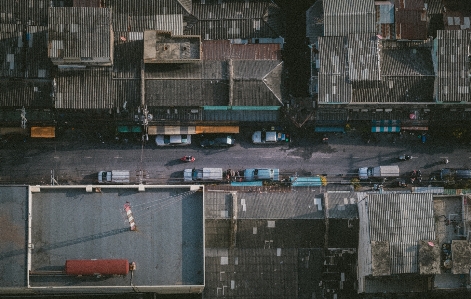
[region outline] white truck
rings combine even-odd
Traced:
[[[185,169],[184,172],[184,182],[190,182],[199,181],[204,182],[215,181],[223,181],[224,177],[223,176],[223,172],[222,168],[203,168],[201,169]]]
[[[255,131],[252,136],[252,142],[257,144],[258,143],[270,143],[285,142],[289,142],[290,140],[289,134],[283,133],[284,132],[268,131]]]
[[[359,179],[364,180],[374,178],[378,179],[381,178],[396,178],[400,176],[399,166],[395,165],[392,165],[388,166],[366,167],[359,168],[358,175],[359,173]]]
[[[129,184],[130,182],[130,171],[128,170],[112,170],[110,171],[102,171],[98,172],[98,183],[103,184]]]

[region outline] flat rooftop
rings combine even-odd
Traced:
[[[144,190],[139,191],[137,186],[88,186],[88,193],[85,186],[31,187],[31,228],[29,233],[31,240],[29,286],[36,290],[48,292],[123,292],[132,290],[174,293],[191,292],[202,292],[204,284],[204,226],[203,193],[199,186],[146,186]],[[125,259],[136,264],[136,270],[126,276],[102,277],[83,277],[67,276],[63,274],[65,262],[71,259]],[[132,232],[124,208],[126,202],[130,203],[137,230]]]
[[[26,241],[27,224],[28,186],[0,186],[0,220],[3,225],[2,231],[2,235],[0,239],[0,274],[0,293],[4,290],[20,288],[25,288],[27,284],[26,274],[27,270],[27,253],[25,239]]]

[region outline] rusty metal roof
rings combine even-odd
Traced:
[[[281,60],[281,49],[280,44],[234,44],[227,40],[207,40],[202,42],[202,60],[225,60],[229,59],[240,60]]]
[[[407,6],[403,0],[395,0],[395,7],[396,39],[423,40],[427,38],[428,24],[427,12],[424,5],[424,0],[417,0],[407,1]]]

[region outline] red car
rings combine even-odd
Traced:
[[[184,162],[193,162],[195,161],[195,157],[191,156],[185,156],[180,159],[180,160]]]

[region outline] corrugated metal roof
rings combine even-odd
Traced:
[[[73,5],[71,6],[78,7],[102,7],[102,5],[104,1],[100,0],[73,0]]]
[[[431,44],[427,42],[404,42],[387,40],[383,40],[381,50],[381,76],[434,76],[434,69],[432,59],[432,53]]]
[[[49,56],[53,61],[56,60],[61,63],[71,63],[67,60],[72,59],[72,63],[92,63],[96,62],[111,63],[111,10],[107,8],[83,7],[65,7],[63,8],[50,8],[48,30]]]
[[[396,38],[401,39],[418,40],[427,38],[427,27],[428,23],[427,18],[427,12],[424,5],[424,0],[417,0],[407,1],[406,5],[403,0],[395,0],[395,8]]]
[[[369,234],[371,242],[378,241],[384,241],[389,243],[389,251],[391,259],[391,274],[412,273],[418,273],[418,240],[435,240],[435,236],[433,212],[433,199],[432,194],[416,194],[369,194],[367,200],[368,210]]]
[[[297,189],[297,191],[287,192],[269,192],[265,193],[253,192],[234,192],[237,200],[237,219],[324,219],[324,213],[321,198],[317,198],[313,192],[303,189]],[[212,218],[227,218],[232,216],[232,199],[231,192],[208,191],[206,197],[209,201],[209,205],[205,205],[205,214]]]
[[[146,30],[158,30],[160,26],[166,26],[170,25],[175,27],[173,34],[180,34],[180,27],[184,25],[177,22],[181,18],[180,15],[187,15],[189,6],[188,0],[161,0],[157,1],[153,0],[141,0],[137,1],[121,0],[106,0],[107,7],[111,8],[113,12],[112,17],[113,30],[118,31],[125,31],[142,32]],[[167,17],[162,15],[174,15]],[[164,22],[169,21],[168,25]]]
[[[140,96],[141,84],[139,80],[127,80],[119,79],[113,80],[111,70],[104,68],[91,68],[91,69],[60,71],[55,78],[56,82],[55,107],[59,109],[106,109],[119,107],[120,110],[126,100],[128,107],[140,102]]]
[[[52,1],[48,0],[2,0],[0,3],[0,23],[21,24],[26,25],[47,26],[48,20],[48,7]]]
[[[331,218],[348,219],[358,218],[357,198],[355,192],[329,192],[325,193],[324,192],[325,212],[327,218]]]
[[[346,37],[320,37],[319,40],[320,65],[319,72],[319,103],[333,103],[350,102],[351,92],[351,87],[347,80],[348,69],[347,68],[347,41]]]
[[[40,107],[51,108],[53,103],[51,97],[52,86],[50,80],[35,80],[23,79],[19,80],[9,79],[0,79],[0,107]],[[18,126],[20,123],[18,119]]]
[[[300,290],[298,283],[298,271],[299,266],[298,253],[298,249],[257,248],[245,248],[229,249],[206,248],[205,265],[206,282],[204,293],[204,298],[219,298],[223,296],[227,298],[278,298],[280,299],[296,297]],[[319,271],[322,267],[322,263],[318,263],[314,265],[310,264],[309,270],[314,271]]]
[[[242,60],[281,60],[281,49],[280,44],[233,44],[228,40],[216,40],[212,41],[206,40],[208,41],[202,41],[202,60],[225,60],[229,59]]]
[[[245,39],[261,37],[272,38],[276,38],[283,35],[284,31],[281,20],[281,12],[279,7],[273,3],[267,2],[230,2],[219,4],[201,4],[197,3],[193,4],[193,14],[198,20],[189,30],[191,35],[199,35],[204,39]]]
[[[427,8],[427,13],[430,15],[437,14],[441,14],[443,10],[443,1],[441,0],[426,0],[424,1]]]
[[[430,44],[425,41],[409,42],[401,41],[381,40],[381,55],[380,59],[381,81],[371,82],[353,82],[352,102],[359,103],[372,103],[379,102],[383,103],[412,102],[433,102],[433,92],[435,79]]]
[[[405,102],[409,103],[418,102],[433,102],[433,89],[435,80],[433,76],[393,76],[383,76],[382,81],[376,82],[358,82],[352,84],[352,102],[357,103],[396,103]]]
[[[280,121],[280,114],[279,110],[272,111],[252,110],[203,110],[203,119],[206,121],[226,121],[249,122],[269,122],[274,123]]]
[[[350,34],[348,37],[348,71],[350,81],[376,80],[380,80],[379,60],[378,49],[378,40],[375,33],[364,33],[360,34]]]
[[[113,78],[130,78],[141,79],[141,63],[143,56],[143,32],[114,32],[114,40]]]
[[[469,45],[471,42],[471,33],[463,30],[438,30],[434,49],[437,57],[436,92],[437,102],[471,102],[471,82],[467,75],[469,71],[467,54]]]
[[[0,65],[0,76],[7,77],[36,78],[48,78],[52,64],[47,54],[47,28],[44,26],[25,26],[9,24],[0,24],[0,52],[4,58]]]
[[[368,0],[323,0],[324,16],[324,36],[346,36],[351,33],[362,33],[375,32],[375,10],[374,1]]]

